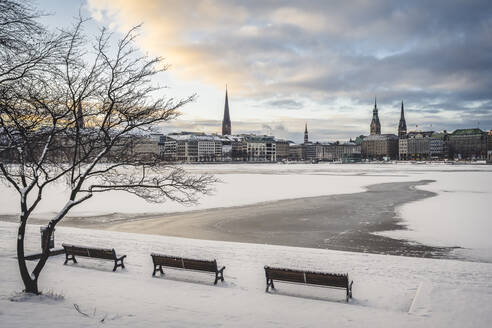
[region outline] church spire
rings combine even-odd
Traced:
[[[228,97],[228,93],[227,86],[226,84],[225,103],[224,110],[224,114],[222,124],[222,135],[231,135],[231,123],[229,111]]]
[[[398,134],[399,138],[403,138],[406,136],[407,132],[407,128],[405,119],[404,114],[404,105],[402,100],[401,107],[401,115],[398,128]]]
[[[307,123],[305,123],[304,139],[304,143],[308,143],[308,134]]]
[[[375,96],[374,108],[373,111],[373,115],[372,120],[370,126],[370,134],[373,135],[377,135],[381,134],[381,128],[379,119],[378,114],[377,101]]]

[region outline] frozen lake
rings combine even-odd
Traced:
[[[119,192],[98,195],[73,211],[71,216],[101,216],[100,220],[107,220],[109,213],[113,219],[121,216],[138,218],[147,215],[155,215],[229,207],[300,198],[360,193],[366,190],[367,186],[388,183],[415,182],[425,180],[434,181],[415,187],[422,190],[433,192],[436,196],[407,202],[395,207],[395,216],[406,229],[376,233],[384,236],[403,239],[431,246],[454,247],[463,247],[456,252],[464,252],[469,259],[492,261],[492,227],[489,204],[492,199],[492,167],[484,165],[399,164],[356,164],[352,165],[324,164],[309,165],[303,164],[287,165],[281,164],[187,165],[183,166],[192,173],[212,173],[223,182],[216,185],[214,194],[201,199],[198,205],[191,207],[186,207],[176,203],[150,204],[131,195]],[[63,205],[63,189],[61,185],[51,189],[51,196],[45,198],[35,216],[42,218],[49,218],[55,210]],[[17,196],[13,190],[2,186],[1,192],[0,215],[14,215],[17,211]],[[357,204],[363,208],[365,204]]]

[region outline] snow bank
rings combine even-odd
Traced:
[[[78,265],[63,265],[64,256],[51,258],[41,277],[41,287],[56,297],[33,297],[21,299],[13,294],[22,288],[14,256],[16,224],[0,223],[0,321],[2,327],[77,327],[98,326],[103,319],[106,327],[216,327],[223,326],[246,327],[361,327],[486,327],[492,318],[490,307],[492,300],[492,264],[412,258],[265,245],[207,241],[59,227],[56,233],[57,245],[63,242],[115,248],[118,254],[127,254],[126,269],[113,274],[111,262],[81,258]],[[276,283],[277,293],[266,294],[263,265],[270,265],[334,272],[347,272],[354,281],[354,299],[349,305],[344,302],[344,291]],[[153,251],[197,258],[216,258],[220,265],[225,265],[225,283],[213,287],[213,277],[206,274],[167,270],[165,278],[151,278],[152,264],[149,254]],[[39,248],[39,227],[28,226],[28,248],[33,251]],[[88,317],[81,315],[74,309],[74,303]],[[55,295],[63,295],[62,301]],[[13,295],[17,302],[10,301]]]

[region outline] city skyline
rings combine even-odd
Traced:
[[[408,129],[436,130],[479,127],[484,130],[492,130],[492,119],[490,25],[490,4],[485,1],[466,3],[459,2],[407,3],[379,1],[374,2],[358,1],[352,5],[311,1],[301,5],[287,1],[273,4],[269,2],[202,1],[181,3],[142,1],[136,3],[129,1],[75,1],[67,4],[52,0],[38,4],[41,10],[53,14],[43,19],[52,27],[68,26],[80,7],[83,15],[94,18],[95,25],[107,26],[117,34],[138,23],[143,23],[140,51],[164,57],[171,67],[158,83],[169,86],[167,94],[173,97],[183,97],[197,92],[198,100],[184,108],[182,117],[163,129],[165,133],[186,130],[221,133],[224,85],[228,85],[233,128],[236,133],[272,134],[298,142],[303,141],[303,125],[308,122],[310,135],[315,140],[328,141],[341,140],[367,133],[367,119],[371,112],[371,100],[377,95],[382,133],[397,133],[401,101],[405,101],[405,114]]]

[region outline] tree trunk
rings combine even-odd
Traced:
[[[29,273],[26,263],[24,251],[24,241],[26,225],[26,220],[23,218],[21,218],[21,223],[18,230],[17,243],[17,256],[19,268],[21,276],[23,282],[25,287],[24,292],[30,293],[39,294],[38,285],[38,281],[37,277],[33,275],[34,280]]]

